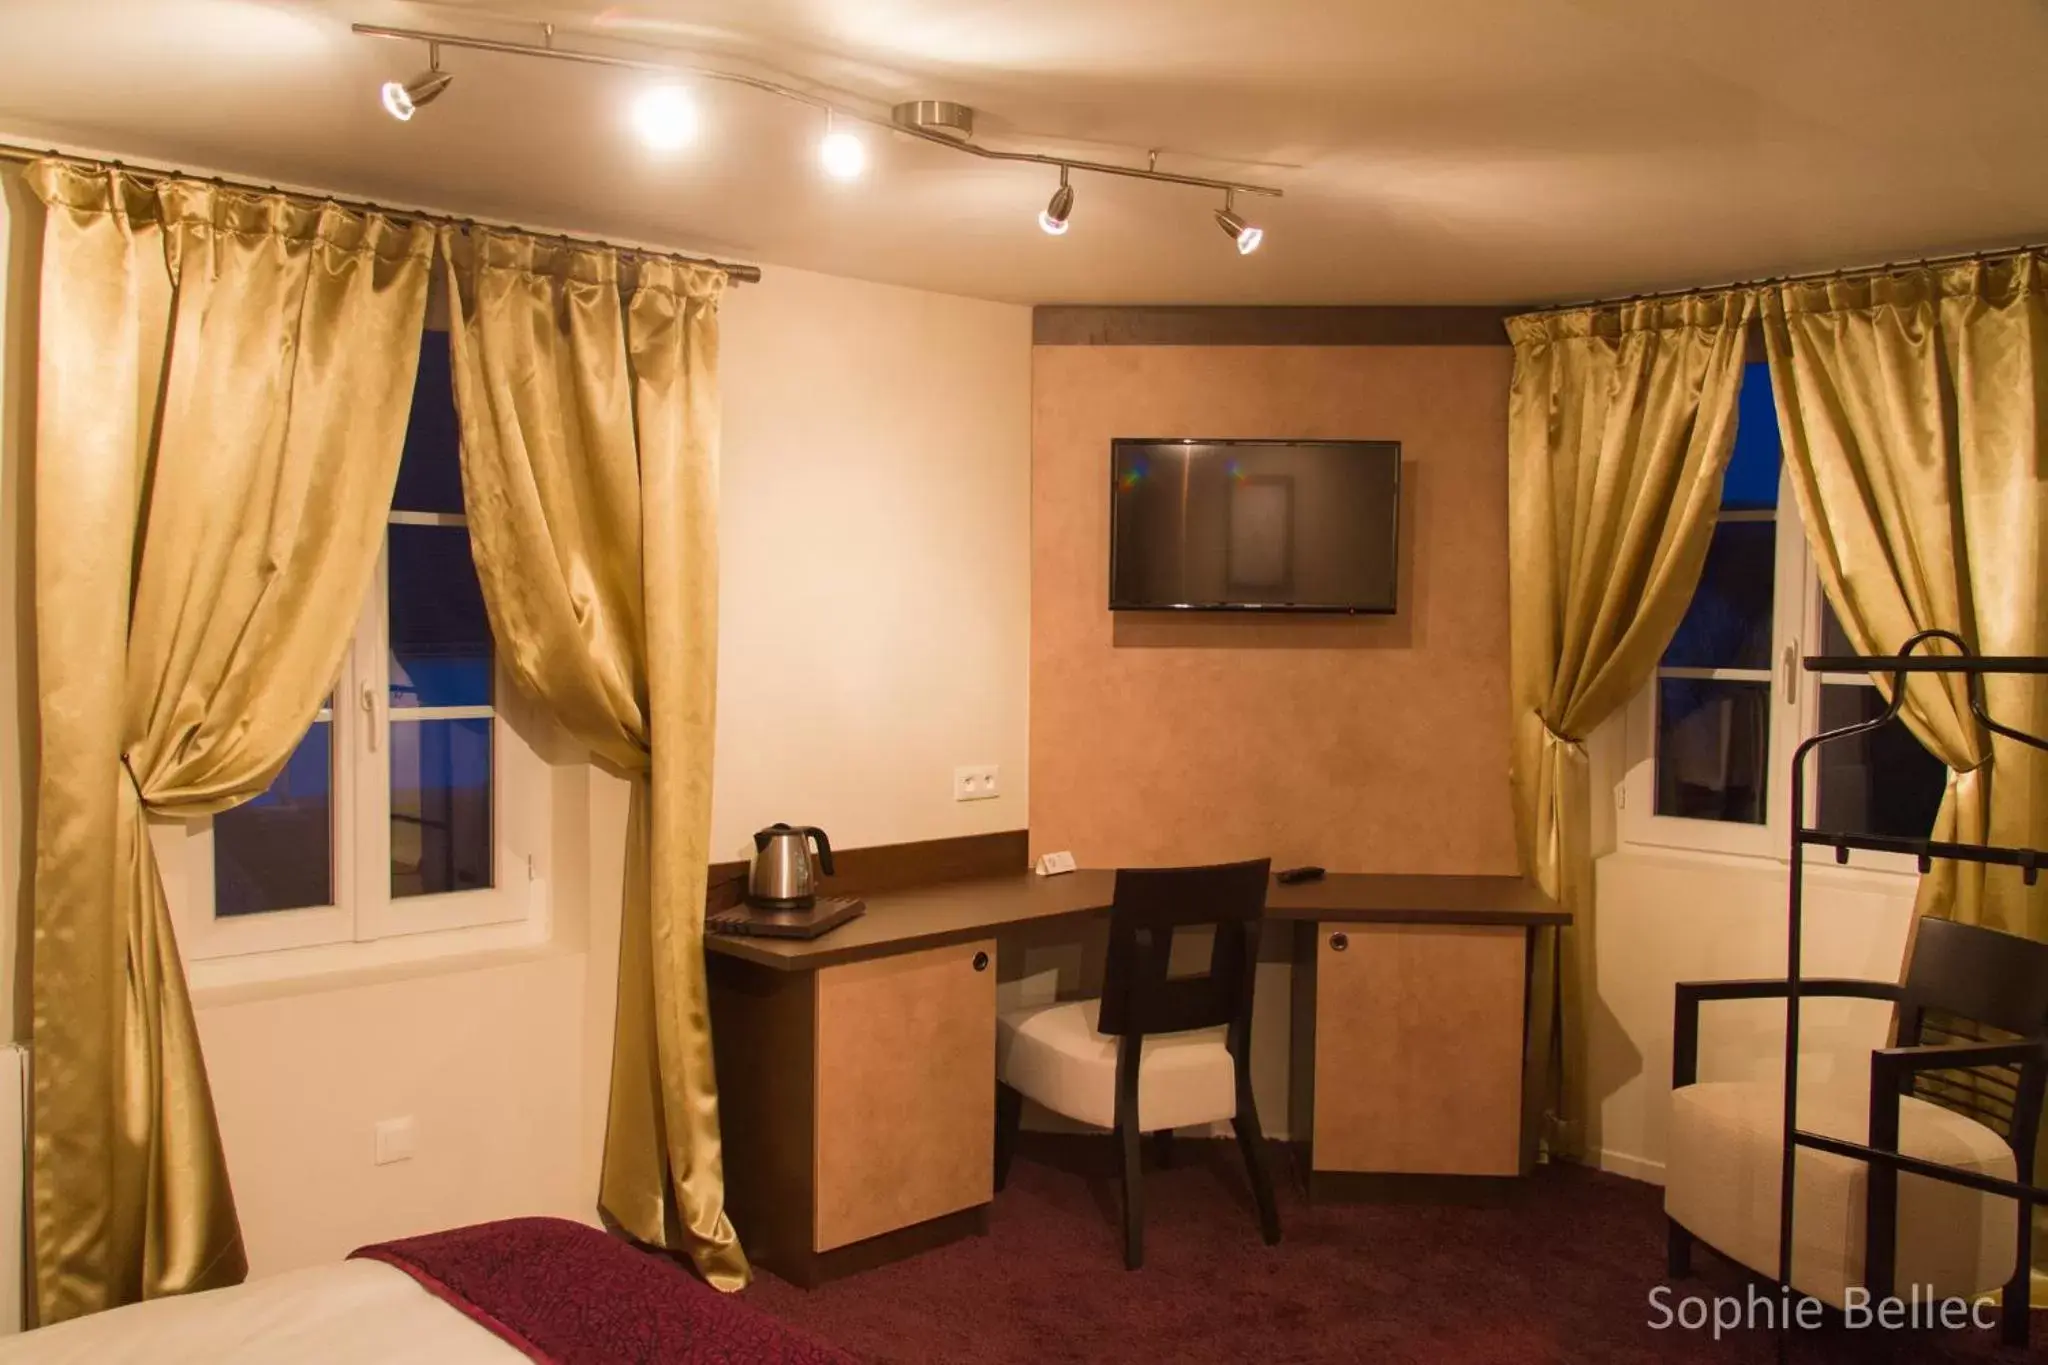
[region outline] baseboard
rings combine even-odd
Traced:
[[[1664,1163],[1604,1148],[1598,1151],[1597,1167],[1601,1170],[1659,1186],[1665,1184],[1665,1167]]]

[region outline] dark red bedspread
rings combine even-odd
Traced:
[[[551,1218],[523,1218],[490,1223],[365,1247],[351,1254],[395,1265],[431,1292],[530,1357],[550,1365],[852,1365],[853,1357],[804,1337],[748,1305],[705,1285],[676,1263],[582,1224]]]

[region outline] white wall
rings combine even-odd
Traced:
[[[752,831],[777,820],[818,825],[847,847],[1017,829],[1027,826],[1026,753],[1029,650],[1030,318],[1027,308],[929,294],[774,268],[727,299],[722,340],[725,463],[722,477],[721,632],[713,848],[724,858],[747,855]],[[1001,796],[960,804],[951,799],[955,765],[1000,764]]]
[[[1596,1002],[1588,1018],[1589,1086],[1598,1113],[1592,1140],[1604,1169],[1661,1183],[1665,1163],[1675,982],[1697,980],[1785,977],[1788,870],[1780,861],[1619,846],[1610,797],[1625,764],[1620,720],[1599,732],[1591,746],[1596,796],[1595,847],[1611,849],[1597,863]],[[1808,865],[1803,961],[1805,975],[1899,980],[1914,894],[1914,878],[1883,871]],[[1702,1007],[1699,1073],[1702,1079],[1767,1079],[1783,1075],[1784,1012],[1782,1002],[1725,1002]],[[1801,1075],[1821,1077],[1868,1066],[1868,1051],[1885,1045],[1891,1008],[1882,1002],[1812,1001],[1802,1011]]]
[[[753,828],[780,818],[819,824],[848,846],[1023,827],[1028,589],[1029,311],[770,268],[764,284],[738,290],[725,302],[721,640],[715,847],[736,852]],[[523,1212],[592,1217],[608,1070],[626,789],[621,779],[573,759],[552,769],[557,828],[546,862],[557,932],[546,949],[298,984],[217,988],[197,997],[198,1022],[255,1274],[336,1258],[361,1242]],[[27,912],[22,836],[33,751],[23,499],[32,419],[36,210],[12,168],[0,168],[0,653],[13,662],[0,670],[0,889],[0,1024],[14,1019],[16,936]],[[417,1121],[419,1154],[407,1163],[373,1165],[373,1124],[403,1114]],[[969,806],[950,801],[953,764],[1002,764],[1005,796]]]

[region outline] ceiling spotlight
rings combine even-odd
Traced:
[[[1263,230],[1259,227],[1248,223],[1233,211],[1234,191],[1226,190],[1225,206],[1215,212],[1215,218],[1220,227],[1234,240],[1239,254],[1248,255],[1257,250],[1263,240]]]
[[[437,98],[453,80],[452,75],[440,71],[439,44],[429,44],[430,68],[409,82],[387,81],[381,88],[380,96],[384,108],[391,116],[401,121],[409,121],[417,110]]]
[[[1060,183],[1045,209],[1041,211],[1038,219],[1041,230],[1051,235],[1062,235],[1067,232],[1074,201],[1074,192],[1069,183],[1069,168],[1063,164],[1060,169]]]
[[[832,178],[844,181],[858,178],[866,168],[867,154],[864,144],[858,136],[847,130],[835,128],[832,114],[828,111],[826,133],[820,144],[819,153],[823,169]]]
[[[683,89],[671,85],[660,85],[646,90],[635,101],[632,112],[632,122],[641,139],[649,148],[658,152],[675,151],[693,141],[698,131],[698,114],[695,104]]]

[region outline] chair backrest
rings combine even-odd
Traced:
[[[1118,870],[1115,885],[1098,1028],[1107,1035],[1148,1035],[1231,1024],[1235,1038],[1248,1029],[1259,925],[1266,902],[1270,861],[1264,860],[1190,868]],[[1176,930],[1205,926],[1215,928],[1209,967],[1202,975],[1169,977],[1169,960]]]
[[[1928,917],[1919,920],[1898,1014],[1898,1044],[1903,1047],[2048,1037],[2048,945],[1979,926]],[[1975,1118],[2031,1151],[2039,1113],[2042,1076],[2006,1066],[1916,1074],[1914,1092],[1923,1098]]]

